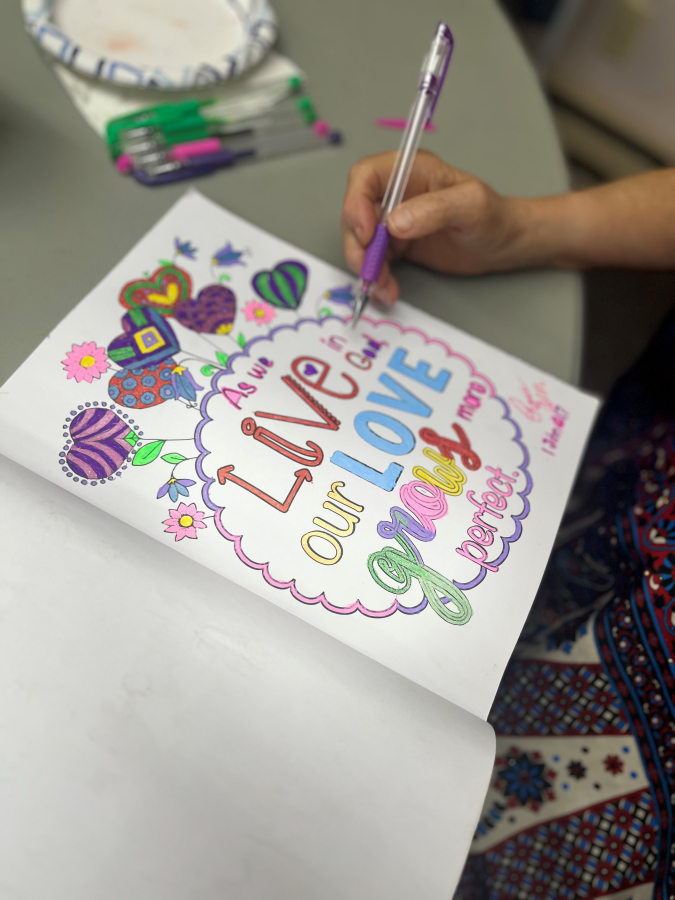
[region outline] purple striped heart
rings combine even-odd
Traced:
[[[137,441],[137,436],[127,423],[110,409],[92,408],[79,413],[70,424],[70,433],[73,443],[66,457],[66,463],[73,472],[80,477],[90,479],[102,479],[114,474],[128,457],[131,449]]]

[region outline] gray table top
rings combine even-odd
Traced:
[[[548,109],[531,67],[494,0],[449,0],[441,6],[428,0],[345,0],[317,5],[313,0],[274,0],[282,28],[278,48],[308,72],[311,93],[322,115],[345,133],[341,147],[275,159],[202,178],[198,189],[221,205],[331,263],[345,267],[338,220],[349,165],[360,158],[396,146],[399,135],[375,128],[376,116],[405,116],[421,58],[441,14],[455,33],[456,47],[443,97],[436,112],[437,134],[425,136],[425,145],[455,165],[477,174],[502,192],[531,195],[567,189],[566,170]],[[4,293],[0,306],[0,385],[48,332],[125,253],[185,190],[186,182],[150,190],[116,174],[100,140],[82,120],[23,29],[18,0],[0,5],[0,250]],[[449,278],[406,265],[400,272],[405,298],[427,311],[570,382],[578,379],[582,329],[582,290],[578,274],[542,271],[475,278]]]

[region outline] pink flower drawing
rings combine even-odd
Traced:
[[[250,300],[243,309],[247,321],[254,321],[259,325],[265,324],[272,321],[276,317],[276,313],[273,307],[269,304],[261,300]]]
[[[71,350],[67,352],[66,359],[61,361],[68,379],[75,378],[77,383],[84,381],[91,383],[95,377],[97,379],[111,367],[104,349],[98,346],[93,342],[86,342],[81,345],[73,344]]]
[[[197,528],[206,528],[206,524],[202,521],[206,513],[197,511],[195,503],[188,505],[180,503],[178,508],[169,510],[170,518],[162,522],[166,525],[165,532],[175,534],[175,540],[178,541],[186,537],[193,539],[197,539]]]

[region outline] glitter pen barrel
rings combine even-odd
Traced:
[[[383,201],[381,215],[372,240],[367,249],[362,267],[353,305],[352,327],[356,327],[366,305],[371,297],[385,259],[389,242],[389,233],[387,229],[387,219],[391,211],[402,202],[424,128],[430,122],[444,81],[454,44],[452,34],[448,26],[441,22],[437,27],[430,49],[423,62],[417,95],[413,104],[390,177]]]

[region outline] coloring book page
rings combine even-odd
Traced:
[[[391,312],[370,307],[355,330],[349,325],[353,285],[348,275],[256,228],[190,190],[53,332],[4,386],[0,398],[0,452],[289,611],[372,658],[484,718],[538,587],[597,405],[591,397],[401,302]]]

